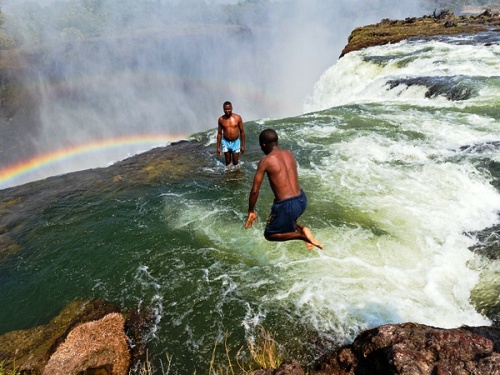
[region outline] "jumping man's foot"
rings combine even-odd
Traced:
[[[306,247],[309,251],[313,249],[314,247],[318,247],[319,249],[323,249],[323,245],[319,242],[313,237],[312,233],[308,227],[303,227],[296,223],[296,227],[299,232],[300,233],[305,237]]]

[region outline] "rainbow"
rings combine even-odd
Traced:
[[[29,175],[59,163],[63,164],[73,158],[91,154],[101,151],[116,149],[133,146],[148,148],[162,145],[163,146],[172,142],[188,138],[183,135],[161,134],[138,134],[108,139],[96,140],[87,143],[61,149],[42,154],[10,165],[3,169],[0,169],[0,188],[11,186],[19,179],[22,183],[30,181]]]

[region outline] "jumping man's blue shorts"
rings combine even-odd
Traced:
[[[287,233],[296,231],[296,221],[305,210],[307,206],[307,199],[305,194],[301,189],[301,193],[297,196],[274,202],[273,206],[272,206],[270,215],[268,219],[264,235],[269,235],[279,233]]]

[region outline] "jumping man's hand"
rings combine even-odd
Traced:
[[[255,212],[253,211],[249,211],[247,220],[245,224],[245,229],[252,227],[253,223],[257,220],[257,216]]]

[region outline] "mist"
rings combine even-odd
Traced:
[[[6,19],[5,28],[19,46],[23,70],[19,79],[29,94],[29,110],[2,125],[2,143],[0,147],[0,170],[38,156],[108,140],[137,139],[117,147],[103,147],[81,157],[50,164],[8,182],[0,182],[0,188],[70,171],[103,166],[154,146],[151,142],[140,141],[150,135],[156,136],[161,144],[198,132],[216,128],[224,100],[230,100],[236,113],[240,114],[245,122],[265,118],[283,118],[302,114],[304,101],[312,92],[314,85],[324,71],[336,62],[352,30],[356,27],[378,22],[384,18],[398,19],[432,13],[435,2],[422,0],[341,0],[225,1],[183,0],[40,0],[34,1],[4,0],[0,5]]]

